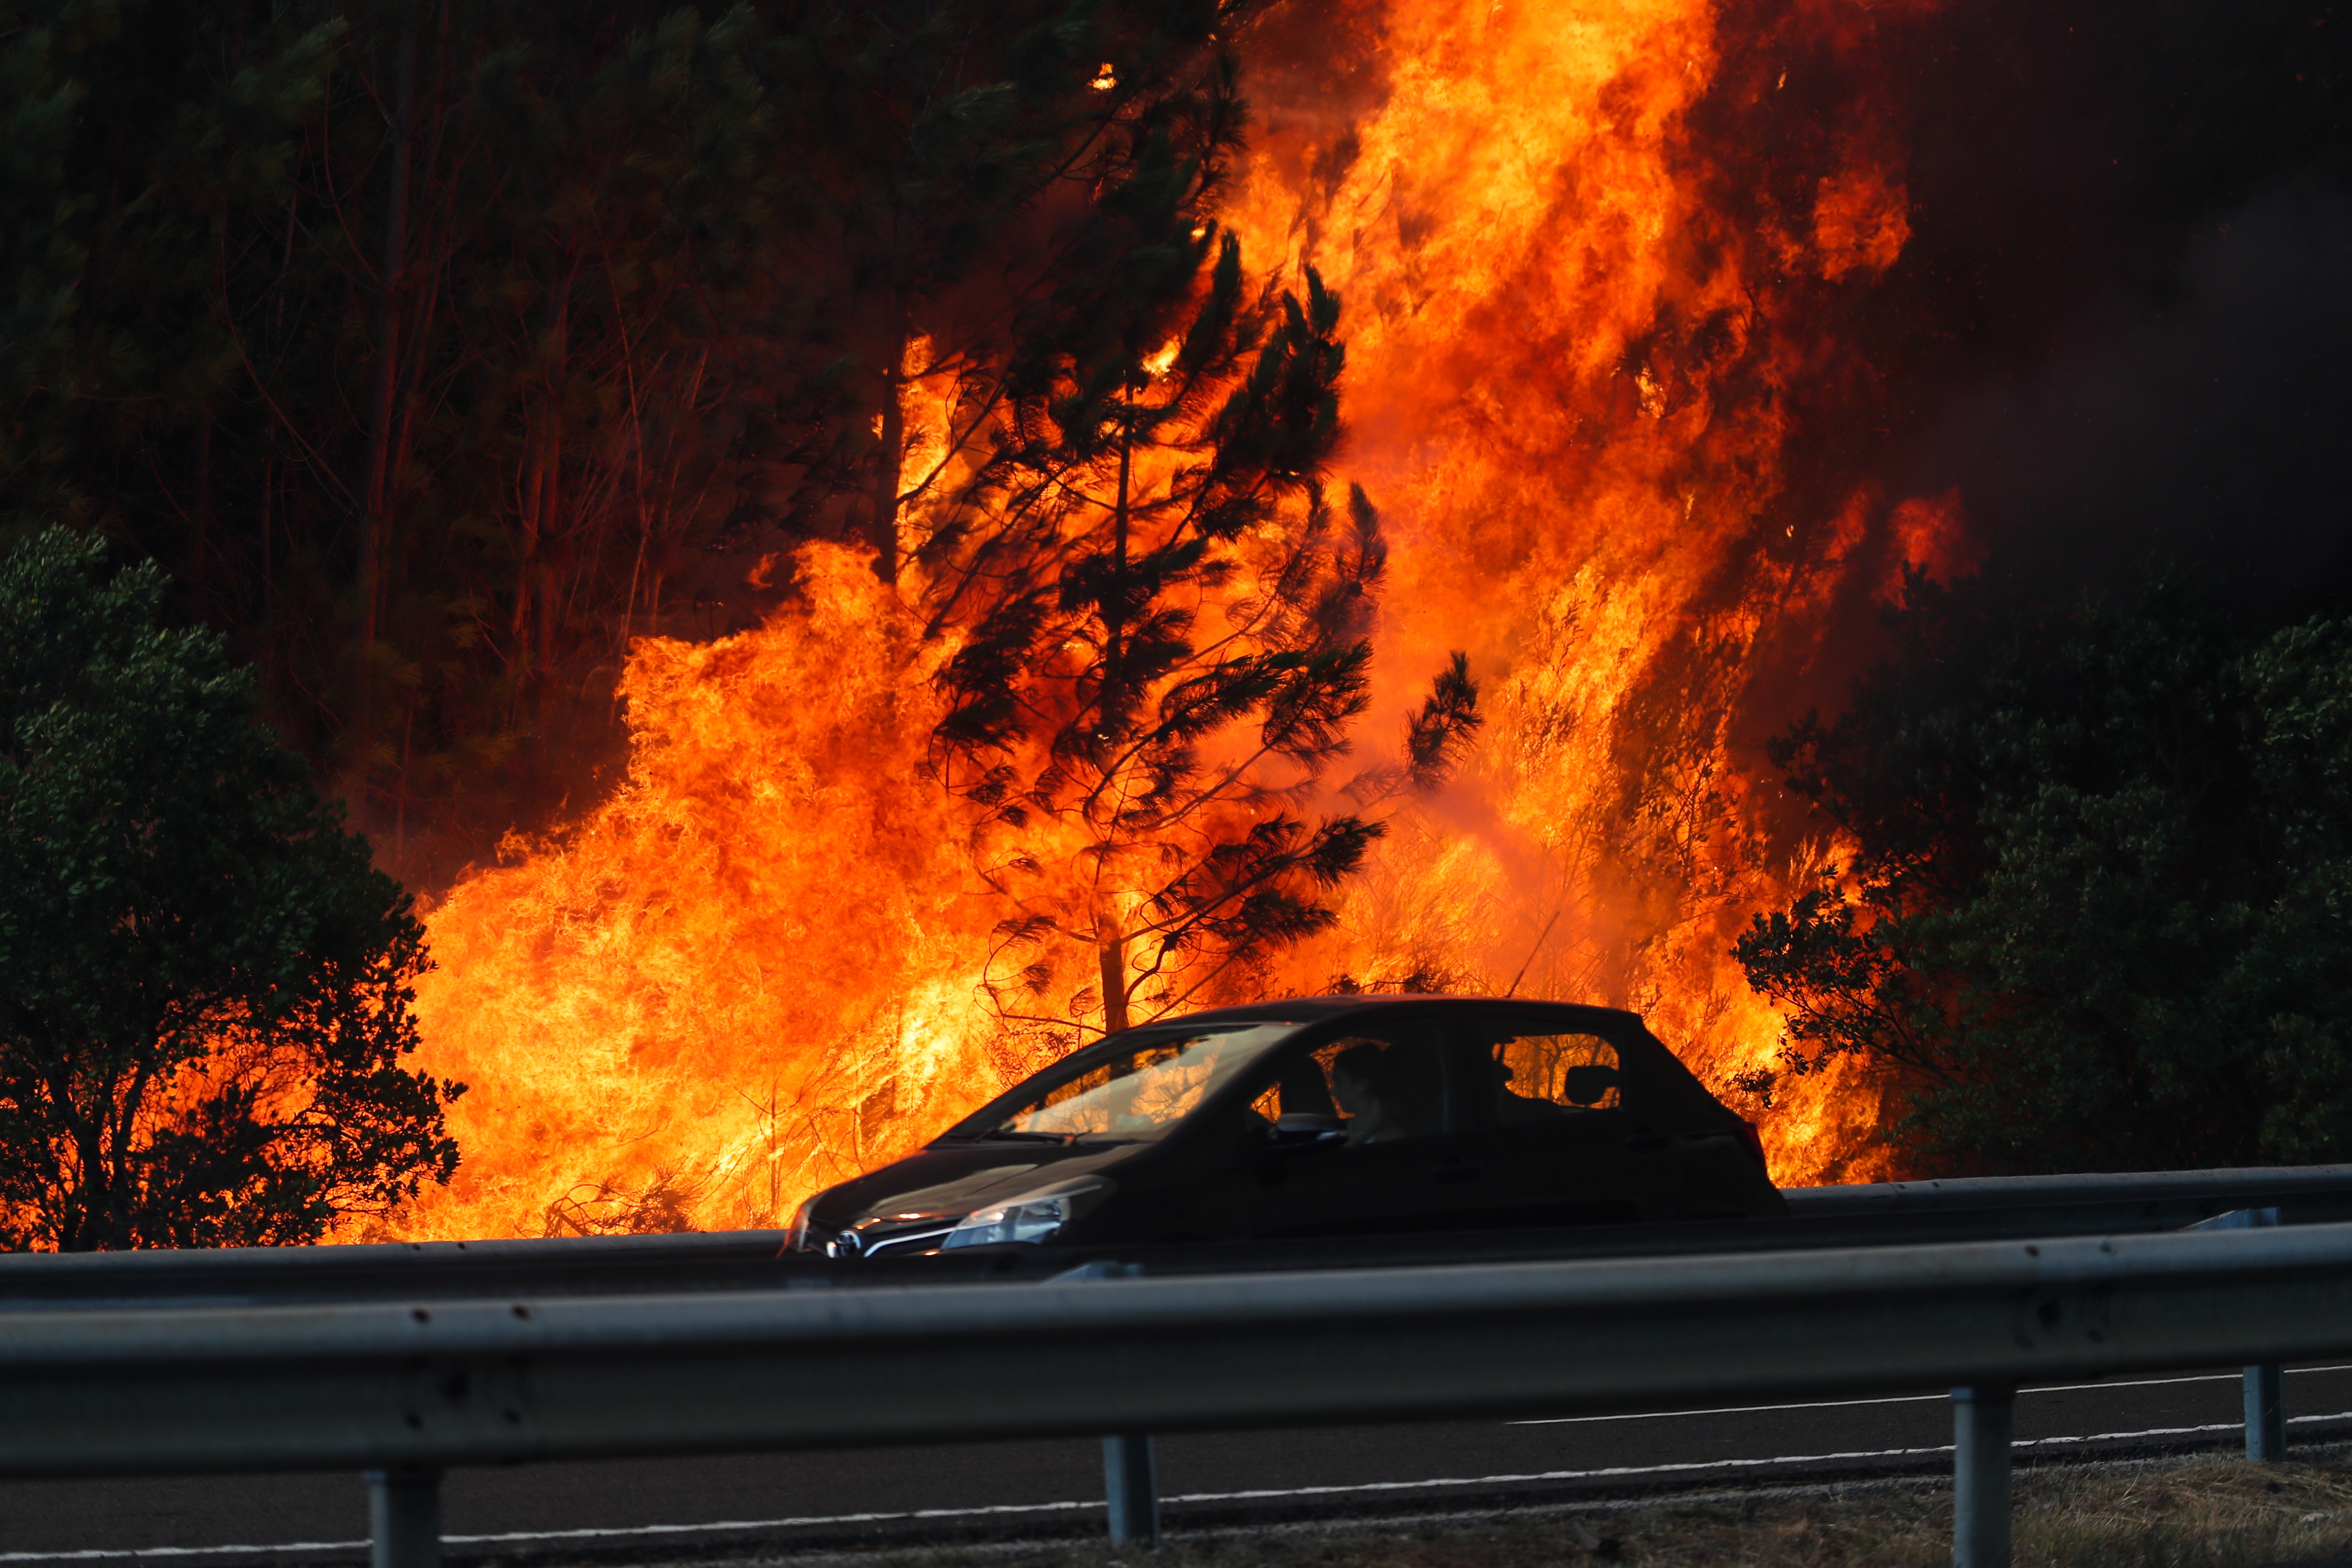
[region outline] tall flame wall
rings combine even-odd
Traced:
[[[1899,257],[1910,231],[1901,161],[1863,107],[1769,199],[1727,210],[1724,136],[1697,128],[1711,100],[1772,92],[1770,52],[1747,38],[1729,81],[1721,11],[1708,1],[1417,0],[1384,10],[1330,8],[1296,46],[1269,28],[1255,159],[1223,212],[1255,268],[1316,267],[1347,300],[1346,469],[1383,508],[1393,547],[1376,714],[1398,713],[1449,648],[1468,649],[1489,722],[1454,787],[1402,816],[1347,898],[1339,930],[1291,955],[1280,978],[1293,992],[1437,984],[1629,1005],[1712,1080],[1771,1060],[1780,1027],[1727,954],[1749,916],[1826,867],[1835,849],[1781,799],[1756,747],[1842,616],[1911,563],[1947,574],[1966,563],[1959,497],[1888,500],[1861,486],[1822,506],[1818,480],[1790,471],[1809,392],[1852,372],[1832,321],[1841,291],[1869,288]],[[399,1234],[441,1236],[769,1224],[804,1192],[901,1152],[1037,1062],[1035,1044],[1007,1044],[973,994],[995,916],[970,885],[958,822],[919,774],[927,652],[854,556],[816,549],[801,559],[803,599],[761,627],[707,645],[644,640],[625,677],[634,745],[626,784],[580,826],[462,882],[428,917],[438,968],[418,989],[429,1068],[476,1086],[452,1114],[467,1161],[456,1183],[401,1216]],[[1765,1120],[1775,1175],[1788,1183],[1881,1171],[1870,1086],[1829,1073]],[[1815,49],[1866,49],[1862,6],[1821,3],[1780,18]]]

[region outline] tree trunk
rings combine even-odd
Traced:
[[[414,5],[404,12],[399,35],[394,114],[390,131],[390,184],[379,292],[376,375],[361,531],[358,569],[361,618],[360,641],[362,651],[377,639],[382,605],[381,561],[388,493],[399,362],[400,279],[405,258],[405,237],[416,37]]]
[[[1133,435],[1131,406],[1124,419],[1115,505],[1113,569],[1109,593],[1105,597],[1102,613],[1105,624],[1103,671],[1097,697],[1098,742],[1109,754],[1124,736],[1127,697],[1124,673],[1126,601],[1129,564]]]
[[[109,1167],[105,1158],[103,1129],[96,1118],[83,1114],[73,1095],[73,1083],[61,1052],[54,1053],[41,1078],[54,1122],[71,1142],[79,1166],[78,1180],[62,1184],[56,1246],[60,1252],[100,1250],[98,1235],[100,1213],[112,1208]],[[111,1087],[99,1074],[100,1092]]]
[[[569,306],[571,291],[576,282],[581,259],[574,252],[556,296],[547,380],[548,403],[542,478],[539,496],[539,516],[535,532],[537,543],[537,647],[533,666],[538,686],[538,718],[546,720],[555,693],[553,664],[558,616],[562,603],[554,541],[563,519],[562,510],[564,446],[567,437],[565,400],[569,373]]]
[[[212,454],[215,417],[208,405],[199,423],[197,437],[195,491],[193,507],[189,559],[189,579],[199,605],[205,604],[209,567],[210,543],[214,522]]]
[[[129,1205],[135,1194],[133,1144],[145,1095],[153,1082],[156,1062],[142,1060],[131,1075],[110,1129],[111,1147],[107,1151],[109,1200],[105,1247],[110,1250],[130,1250],[136,1243]]]
[[[563,397],[568,374],[569,294],[576,277],[576,258],[550,300],[549,358],[542,369],[543,403],[528,443],[529,455],[520,509],[522,538],[518,558],[517,603],[512,658],[524,667],[523,711],[543,720],[550,698],[558,600],[555,563],[551,557],[559,515],[562,478]]]
[[[1123,933],[1114,935],[1098,949],[1106,1033],[1115,1033],[1129,1028],[1129,996],[1125,960],[1125,937]]]
[[[907,313],[903,295],[893,287],[887,298],[885,315],[883,390],[877,472],[874,480],[869,541],[876,552],[875,571],[882,584],[896,584],[898,552],[898,521],[905,436],[902,399],[902,372],[906,343]]]
[[[1124,731],[1124,629],[1129,539],[1129,494],[1132,474],[1133,422],[1130,415],[1123,433],[1114,522],[1114,567],[1110,590],[1104,601],[1105,639],[1102,677],[1097,695],[1097,742],[1107,755],[1114,753]],[[1129,1027],[1129,996],[1125,958],[1125,934],[1118,924],[1106,917],[1097,928],[1109,934],[1099,950],[1106,1033],[1114,1033]],[[1115,806],[1111,816],[1099,828],[1108,848],[1118,834]],[[1113,862],[1107,855],[1097,862],[1097,876]]]

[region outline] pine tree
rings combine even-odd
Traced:
[[[1135,6],[1072,0],[865,0],[810,7],[787,45],[784,82],[811,173],[812,269],[838,279],[847,402],[871,418],[841,430],[866,491],[864,531],[882,581],[896,582],[904,551],[901,509],[929,488],[928,475],[905,476],[909,390],[987,379],[1008,350],[1008,326],[1065,276],[1073,263],[1051,223],[1122,177],[1138,117],[1194,111],[1221,92],[1214,38],[1233,29],[1248,6],[1228,0],[1178,6]]]
[[[937,523],[934,619],[966,637],[940,679],[949,710],[935,737],[940,777],[990,815],[981,838],[989,884],[1013,905],[989,988],[1008,1021],[1116,1029],[1254,977],[1276,951],[1331,924],[1330,889],[1357,868],[1381,825],[1361,808],[1308,818],[1368,702],[1369,632],[1387,557],[1374,509],[1352,488],[1343,521],[1328,502],[1324,468],[1339,436],[1339,300],[1308,270],[1303,297],[1246,283],[1238,243],[1199,216],[1217,144],[1183,146],[1172,127],[1143,127],[1131,177],[1090,212],[1083,250],[1099,258],[1034,316],[1002,385],[1005,412],[986,458]],[[1349,784],[1360,804],[1440,776],[1478,717],[1465,664],[1457,658],[1411,731],[1408,763],[1365,770]],[[1066,962],[1077,953],[1092,974],[1073,990]]]

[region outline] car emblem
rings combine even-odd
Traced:
[[[828,1255],[836,1258],[854,1258],[861,1255],[865,1248],[864,1237],[855,1230],[845,1230],[828,1242],[825,1249]]]

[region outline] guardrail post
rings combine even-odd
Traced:
[[[2285,1443],[2282,1366],[2273,1363],[2247,1367],[2244,1371],[2245,1420],[2245,1451],[2250,1462],[2274,1462],[2285,1458]],[[2280,1214],[2277,1206],[2244,1210],[2248,1227],[2271,1227],[2280,1225]]]
[[[2011,1453],[2014,1389],[2005,1386],[1962,1386],[1951,1390],[1955,1418],[1955,1495],[1954,1562],[1957,1568],[2011,1568]]]
[[[1121,1435],[1104,1437],[1104,1458],[1110,1541],[1113,1545],[1132,1544],[1157,1551],[1160,1541],[1160,1513],[1153,1439],[1148,1435]]]
[[[442,1472],[433,1468],[402,1468],[365,1472],[369,1488],[372,1542],[371,1568],[438,1568],[441,1562],[438,1493]]]
[[[2273,1462],[2285,1458],[2285,1444],[2282,1369],[2279,1364],[2252,1365],[2244,1369],[2244,1432],[2246,1458],[2254,1462]]]
[[[2259,1466],[2286,1458],[2286,1394],[2277,1363],[2246,1368],[2246,1458]],[[2219,1213],[2209,1220],[2197,1220],[2189,1229],[2268,1229],[2280,1221],[2278,1208],[2234,1208],[2229,1213]]]
[[[2244,1447],[2249,1462],[2271,1462],[2284,1459],[2285,1453],[2282,1368],[2277,1363],[2244,1367]],[[2191,1230],[2266,1228],[2281,1225],[2280,1208],[2272,1206],[2231,1210],[2187,1227]]]

